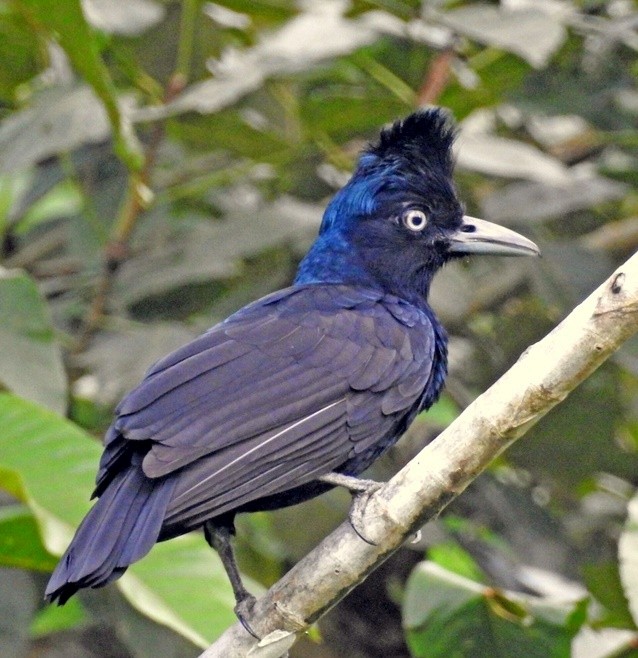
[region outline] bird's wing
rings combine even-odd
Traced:
[[[118,416],[110,433],[98,480],[106,478],[131,440],[151,443],[143,462],[144,472],[153,479],[180,470],[174,501],[168,509],[173,518],[192,515],[199,505],[220,513],[254,499],[293,488],[324,474],[384,438],[398,418],[417,403],[429,377],[435,341],[427,317],[399,300],[371,291],[336,285],[313,285],[285,290],[249,306],[154,366],[137,389],[131,392],[118,407]]]

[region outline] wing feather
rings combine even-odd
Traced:
[[[307,285],[283,291],[252,304],[152,367],[144,380],[118,407],[119,415],[108,434],[97,487],[103,489],[126,454],[128,440],[149,441],[142,468],[150,479],[175,474],[176,481],[164,526],[169,536],[171,527],[192,527],[203,520],[311,482],[320,475],[338,468],[359,472],[384,445],[392,443],[405,416],[417,408],[430,377],[434,348],[434,334],[428,315],[395,298],[373,291],[341,285]]]
[[[345,432],[346,400],[339,400],[306,418],[278,431],[272,432],[266,438],[262,436],[223,451],[212,453],[201,459],[185,470],[179,482],[168,510],[167,524],[182,522],[201,506],[216,515],[222,513],[257,488],[261,497],[291,488],[291,482],[298,486],[315,478],[317,473],[324,473],[343,461],[343,443],[348,441]],[[282,490],[282,475],[289,473]],[[276,478],[271,478],[273,472],[282,473]]]

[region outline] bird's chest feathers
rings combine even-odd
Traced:
[[[438,398],[442,390],[447,373],[447,333],[429,306],[426,304],[419,308],[412,305],[401,305],[399,314],[395,309],[390,309],[400,322],[404,323],[412,344],[422,349],[415,349],[415,355],[418,359],[419,372],[423,387],[418,398],[413,407],[410,420],[418,413],[429,408]],[[420,350],[421,354],[416,356]]]
[[[430,377],[427,385],[423,393],[417,413],[430,408],[438,398],[443,388],[447,372],[447,334],[445,330],[435,317],[433,322],[434,342],[434,347]]]

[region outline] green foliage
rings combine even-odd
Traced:
[[[83,605],[59,611],[37,609],[44,577],[87,508],[100,449],[96,438],[106,430],[116,403],[152,362],[249,301],[291,281],[297,261],[315,235],[326,199],[343,183],[361,147],[383,124],[428,101],[446,105],[462,123],[456,176],[470,213],[513,226],[541,244],[544,257],[539,263],[490,259],[451,265],[434,281],[432,302],[452,337],[447,393],[375,470],[374,477],[387,478],[619,264],[638,247],[636,226],[638,161],[635,7],[629,2],[482,3],[459,0],[433,3],[399,0],[338,2],[277,0],[167,1],[0,0],[0,387],[0,543],[0,586],[17,644],[0,639],[0,653],[10,655],[38,637],[80,624],[84,632],[104,618],[132,655],[183,655],[185,641],[201,647],[233,620],[232,596],[217,559],[196,535],[161,544],[114,586],[83,598]],[[633,341],[508,452],[454,504],[447,520],[424,530],[430,562],[418,566],[409,580],[402,607],[408,643],[414,654],[612,657],[635,645],[637,582],[634,514],[623,527],[638,468],[637,344]],[[303,507],[239,519],[239,552],[245,571],[267,586],[345,516],[349,498],[336,492]],[[406,653],[397,615],[380,618],[343,605],[332,613],[371,657]],[[392,559],[374,596],[385,611],[402,596],[405,568]],[[329,618],[321,630],[328,653],[341,655]],[[555,603],[557,589],[571,594],[570,603]],[[107,258],[117,275],[104,275]],[[377,610],[368,599],[358,610]]]
[[[58,560],[43,547],[38,531],[38,527],[34,517],[26,505],[15,504],[6,506],[0,509],[0,564],[8,566],[37,571],[51,571]]]
[[[638,573],[638,497],[634,496],[628,505],[628,514],[623,533],[619,542],[619,570],[625,595],[635,623],[638,613],[638,597],[637,593]],[[618,591],[616,586],[613,591]]]
[[[0,5],[0,62],[11,62],[11,66],[0,66],[0,101],[9,104],[14,100],[14,94],[17,87],[30,79],[38,73],[41,54],[38,45],[33,39],[29,23],[24,17],[17,12],[12,11],[8,6]]]
[[[10,513],[11,508],[5,508],[6,514],[0,521],[0,564],[40,570],[51,569],[53,562],[50,553],[59,554],[71,538],[72,528],[77,525],[89,508],[88,494],[91,490],[100,449],[97,443],[70,422],[34,404],[7,394],[0,394],[0,423],[3,429],[0,439],[0,488],[10,492],[28,505],[38,522],[45,550],[35,529],[33,517],[22,507],[20,515]],[[152,619],[168,626],[201,646],[205,646],[222,632],[234,619],[234,598],[221,564],[200,535],[189,535],[178,540],[157,546],[143,563],[136,564],[119,583],[127,599]]]
[[[70,600],[66,606],[49,606],[41,610],[34,618],[30,630],[33,637],[44,636],[57,632],[75,628],[87,621],[86,614],[79,600],[77,598]]]
[[[63,412],[66,406],[67,390],[67,383],[62,361],[62,355],[59,343],[55,339],[54,330],[49,315],[49,310],[36,285],[30,277],[24,273],[16,270],[5,274],[0,280],[0,316],[4,319],[0,325],[0,351],[4,354],[0,366],[0,383],[5,387],[41,403],[58,412]]]
[[[117,93],[108,70],[102,61],[99,50],[99,40],[92,32],[85,18],[80,0],[66,0],[59,2],[52,0],[17,0],[18,5],[28,17],[29,23],[34,24],[48,36],[58,41],[76,70],[91,86],[104,105],[114,134],[114,150],[132,171],[141,167],[141,157],[136,143],[132,138],[132,134],[124,122],[118,106]]]
[[[501,658],[525,656],[531,658],[563,657],[570,655],[570,643],[586,618],[586,601],[559,602],[530,597],[486,587],[447,571],[435,564],[425,562],[416,567],[407,583],[404,605],[404,623],[411,655],[426,658],[490,656]]]
[[[453,541],[448,541],[437,544],[431,547],[428,552],[428,556],[431,561],[450,572],[476,581],[483,581],[485,576],[472,558],[470,554]]]

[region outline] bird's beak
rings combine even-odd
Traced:
[[[469,216],[463,216],[463,223],[454,233],[451,238],[450,252],[462,254],[485,254],[519,256],[540,255],[540,250],[535,243],[516,232],[496,224]]]

